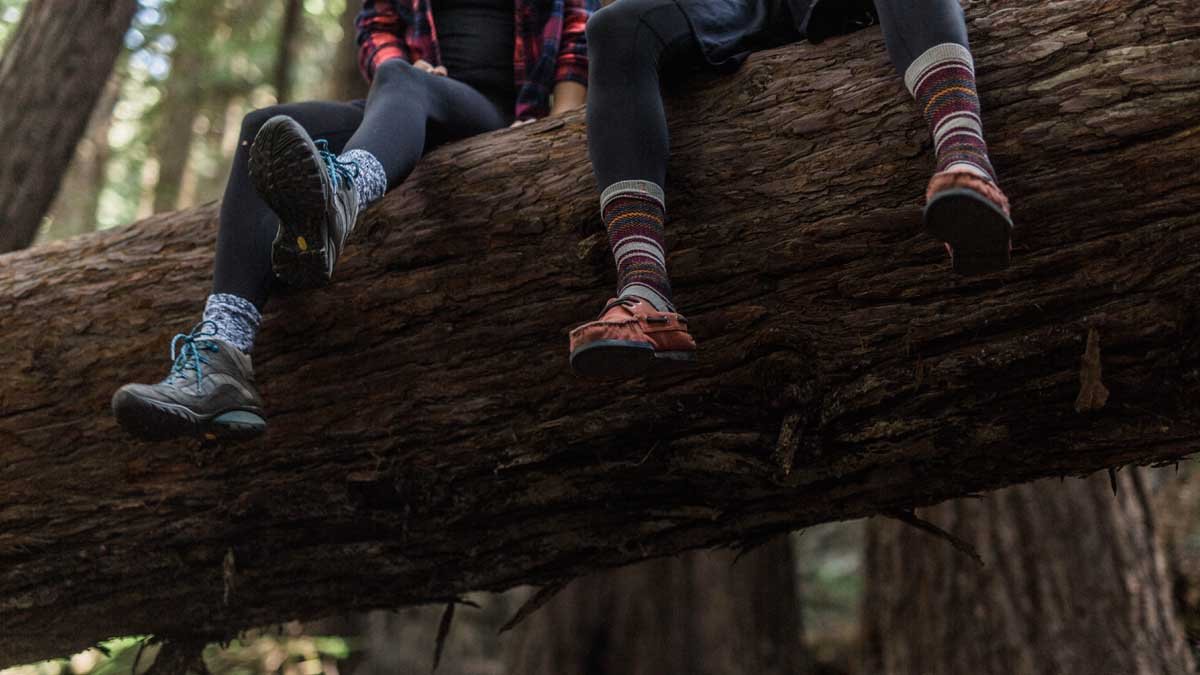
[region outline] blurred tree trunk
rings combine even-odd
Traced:
[[[6,151],[5,161],[0,164],[0,253],[28,247],[55,197],[91,115],[123,47],[123,39],[138,5],[136,0],[102,0],[81,3],[74,0],[30,0],[0,63],[0,144]]]
[[[278,103],[283,103],[291,100],[293,80],[292,76],[298,39],[302,32],[303,6],[303,0],[284,0],[285,4],[279,37],[273,82]]]
[[[735,561],[734,552],[694,552],[671,558],[659,559],[576,580],[517,628],[517,634],[507,645],[507,672],[522,675],[655,675],[677,673],[695,675],[787,675],[808,672],[795,579],[795,563],[789,538],[783,536]]]
[[[43,234],[46,240],[58,240],[94,231],[97,227],[97,214],[101,193],[105,184],[107,162],[111,155],[108,136],[112,123],[114,109],[119,99],[123,77],[117,72],[110,78],[95,108],[85,136],[76,148],[75,156],[63,180],[60,190],[50,211],[50,226]]]
[[[153,211],[158,213],[180,209],[180,192],[194,140],[193,126],[205,95],[203,83],[198,77],[207,61],[210,36],[218,24],[219,6],[204,0],[182,0],[172,8],[171,25],[177,28],[177,44],[171,56],[171,69],[165,85],[164,97],[158,109],[153,145],[158,167],[158,177],[154,188]]]
[[[1190,462],[1175,470],[1165,469],[1151,472],[1154,500],[1159,534],[1164,547],[1174,600],[1181,613],[1183,629],[1189,643],[1200,643],[1200,535],[1196,517],[1200,512],[1200,476]]]
[[[979,499],[960,499],[922,510],[921,516],[973,544],[987,562],[984,568],[942,541],[901,523],[876,519],[868,525],[864,616],[865,672],[883,675],[949,675],[953,674],[1006,675],[1077,673],[1149,675],[1192,672],[1194,665],[1183,636],[1142,470],[1128,469],[1117,475],[1118,495],[1113,497],[1108,476],[1100,473],[1086,480],[1042,481],[996,492]]]
[[[364,98],[368,88],[359,70],[358,59],[357,29],[354,23],[361,5],[360,0],[345,0],[345,7],[340,22],[344,33],[336,56],[333,74],[330,80],[330,98],[334,100],[352,100]]]

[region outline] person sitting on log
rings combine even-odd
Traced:
[[[598,11],[587,26],[591,71],[587,121],[589,150],[600,193],[600,210],[617,267],[618,295],[603,308],[599,318],[570,332],[570,363],[579,376],[603,378],[637,376],[655,367],[693,362],[696,347],[685,318],[676,312],[665,262],[664,227],[666,208],[663,188],[669,153],[668,130],[659,86],[660,76],[673,77],[696,67],[736,67],[751,50],[805,39],[815,41],[879,22],[892,61],[931,128],[937,167],[926,191],[925,229],[946,244],[955,272],[972,275],[1006,268],[1011,250],[1009,206],[987,154],[964,15],[957,0],[743,0],[620,0]]]
[[[239,440],[265,432],[264,405],[254,385],[250,354],[268,295],[277,279],[292,287],[307,288],[326,284],[360,213],[409,176],[422,154],[441,144],[582,106],[586,97],[588,59],[585,26],[598,0],[366,0],[357,20],[361,70],[371,85],[366,101],[286,103],[247,114],[221,207],[213,286],[200,322],[189,334],[176,336],[171,349],[173,368],[159,384],[128,384],[116,391],[111,405],[121,426],[139,437],[157,439],[186,435]]]

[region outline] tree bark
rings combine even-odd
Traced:
[[[6,158],[0,165],[0,253],[28,247],[52,202],[123,45],[123,38],[137,7],[137,0],[106,0],[82,3],[72,0],[30,0],[0,63],[0,147],[6,148]]]
[[[1005,275],[954,278],[938,245],[919,232],[920,199],[931,164],[928,134],[885,56],[879,31],[757,54],[736,76],[706,80],[669,102],[674,143],[669,241],[677,295],[702,346],[697,369],[615,385],[579,382],[567,370],[567,328],[593,314],[614,285],[579,113],[452,144],[429,155],[405,185],[364,216],[329,289],[275,300],[254,356],[272,427],[263,441],[236,448],[196,449],[185,443],[139,444],[120,436],[106,406],[118,384],[162,377],[170,337],[196,320],[209,287],[216,208],[209,206],[0,258],[0,655],[0,664],[58,655],[109,634],[224,635],[245,626],[352,610],[447,600],[467,591],[556,583],[595,570],[689,549],[731,544],[823,521],[853,518],[1060,474],[1083,474],[1109,465],[1169,461],[1197,449],[1200,422],[1200,180],[1193,169],[1199,146],[1200,68],[1200,11],[1191,0],[1054,3],[1012,1],[968,4],[991,145],[1020,222],[1015,265]],[[1102,408],[1077,412],[1081,377],[1111,391]]]
[[[987,564],[983,568],[945,543],[903,524],[872,521],[868,526],[864,610],[865,672],[887,675],[977,673],[981,675],[1055,675],[1061,673],[1122,673],[1133,675],[1194,672],[1194,665],[1171,595],[1171,585],[1142,470],[1133,469],[1117,474],[1118,496],[1112,495],[1109,476],[1098,474],[1086,480],[1046,481],[1000,491],[976,500],[957,500],[926,510],[921,516],[949,529],[976,547]]]
[[[657,675],[663,673],[687,673],[691,675],[795,675],[808,672],[795,580],[795,560],[789,539],[783,535],[737,560],[733,552],[697,552],[643,563],[573,581],[537,613],[531,616],[508,643],[506,672],[527,675]]]

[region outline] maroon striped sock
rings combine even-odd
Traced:
[[[660,311],[673,311],[670,281],[666,270],[664,232],[665,209],[663,191],[657,184],[646,181],[621,181],[605,189],[601,198],[601,212],[617,267],[619,297],[636,296],[649,302]]]
[[[975,173],[995,183],[995,172],[989,159],[980,116],[980,104],[976,88],[972,56],[966,47],[955,43],[946,43],[931,48],[918,57],[906,71],[906,85],[922,111],[932,133],[937,160],[937,171],[963,170]]]

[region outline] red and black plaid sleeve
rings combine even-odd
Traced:
[[[575,81],[587,87],[588,60],[585,28],[587,20],[599,7],[599,0],[564,0],[564,12],[561,37],[555,72],[555,81]]]
[[[411,62],[410,54],[406,41],[406,31],[408,24],[409,9],[401,4],[405,0],[364,0],[363,7],[356,20],[360,70],[369,83],[373,79],[376,68],[385,61],[396,58],[401,58]]]

